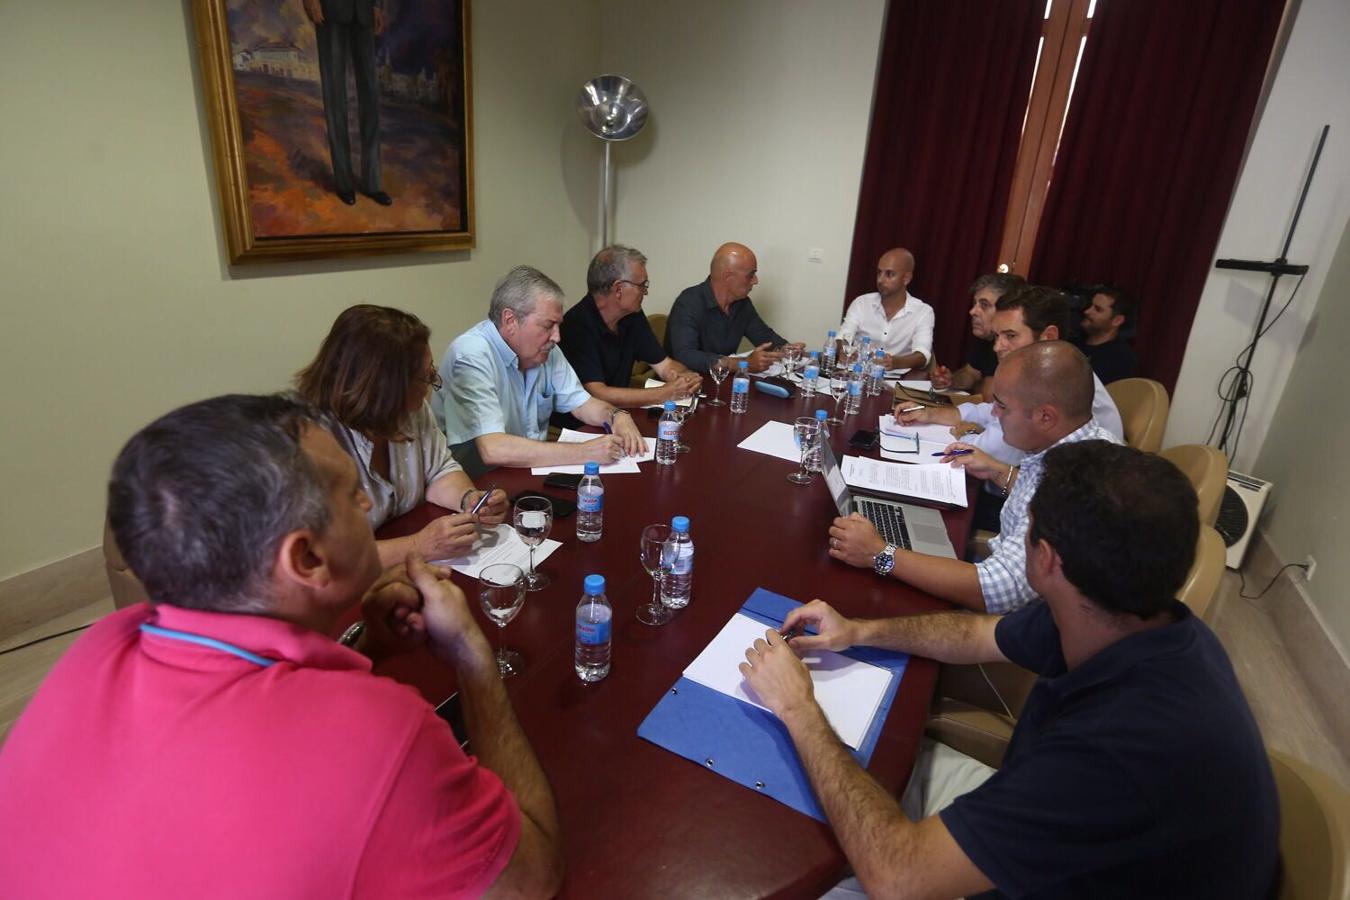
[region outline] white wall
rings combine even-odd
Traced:
[[[6,495],[0,506],[0,579],[93,547],[101,540],[106,475],[115,453],[136,428],[178,404],[223,392],[279,390],[312,355],[336,313],[356,301],[381,302],[411,310],[431,325],[435,354],[457,333],[483,316],[493,282],[515,263],[530,262],[553,274],[570,290],[580,291],[595,213],[591,201],[574,205],[574,196],[594,196],[594,148],[576,135],[572,96],[600,58],[596,2],[557,4],[544,0],[492,0],[473,4],[478,249],[471,252],[232,268],[225,263],[189,4],[146,0],[117,3],[68,2],[9,4],[0,34],[0,272],[4,272],[0,296],[0,470]]]
[[[653,288],[646,309],[665,312],[681,289],[705,279],[711,254],[723,242],[737,239],[757,253],[761,283],[752,296],[765,319],[786,337],[818,344],[829,324],[840,319],[885,6],[884,0],[798,0],[788,3],[766,0],[663,2],[659,0],[601,0],[602,70],[629,76],[645,91],[651,107],[650,123],[640,136],[616,146],[616,239],[647,252]],[[820,264],[806,261],[810,247],[824,250]]]
[[[1253,366],[1255,388],[1233,468],[1262,475],[1252,468],[1267,434],[1310,319],[1324,290],[1329,266],[1350,215],[1350,88],[1350,4],[1343,0],[1302,0],[1279,70],[1242,171],[1218,246],[1217,257],[1272,260],[1282,247],[1321,126],[1328,122],[1332,128],[1287,258],[1312,267],[1290,308],[1261,341]],[[1251,337],[1270,279],[1266,275],[1215,270],[1209,277],[1201,298],[1175,394],[1165,444],[1204,443],[1220,406],[1216,392],[1219,379]],[[1270,315],[1289,298],[1296,279],[1282,278]],[[1344,303],[1343,294],[1329,300]]]

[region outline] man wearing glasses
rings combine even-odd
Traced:
[[[564,314],[560,330],[561,349],[588,393],[617,407],[635,408],[688,397],[699,389],[702,377],[666,354],[641,308],[649,287],[645,255],[624,245],[613,245],[600,250],[591,261],[587,273],[588,294]],[[634,360],[646,362],[666,385],[658,388],[631,388]],[[568,428],[576,425],[570,414],[555,414],[554,423]]]

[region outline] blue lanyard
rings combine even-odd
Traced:
[[[148,623],[140,623],[139,628],[143,632],[170,639],[214,649],[243,659],[264,668],[272,665],[277,661],[253,653],[228,643],[212,638],[188,632],[169,629]]]

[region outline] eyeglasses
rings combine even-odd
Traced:
[[[650,280],[645,280],[642,282],[637,282],[625,279],[619,279],[617,283],[623,283],[631,285],[637,288],[644,295],[648,293],[650,285]]]
[[[438,391],[442,389],[444,384],[443,380],[438,371],[432,370],[430,374],[424,374],[417,379],[428,385],[434,390]]]

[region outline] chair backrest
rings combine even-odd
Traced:
[[[1278,793],[1281,820],[1280,841],[1282,876],[1277,897],[1281,900],[1347,900],[1350,896],[1350,793],[1322,771],[1273,749],[1268,749]]]
[[[667,329],[668,315],[661,313],[656,313],[647,315],[648,322],[658,341],[664,345],[665,334]]]
[[[1187,605],[1195,616],[1203,618],[1218,590],[1226,564],[1226,547],[1222,538],[1214,528],[1202,523],[1196,550],[1195,560],[1177,597]]]
[[[1115,381],[1105,387],[1116,405],[1123,423],[1126,443],[1145,452],[1156,453],[1160,449],[1167,422],[1170,403],[1166,390],[1158,381],[1142,378],[1128,378]]]
[[[112,593],[114,606],[119,609],[145,602],[148,598],[143,587],[124,559],[117,545],[109,524],[105,521],[103,541],[103,550],[106,573]]]
[[[1228,459],[1222,451],[1205,445],[1189,444],[1166,448],[1160,451],[1159,455],[1176,465],[1190,480],[1198,495],[1200,520],[1205,525],[1215,525],[1226,486],[1228,471]]]

